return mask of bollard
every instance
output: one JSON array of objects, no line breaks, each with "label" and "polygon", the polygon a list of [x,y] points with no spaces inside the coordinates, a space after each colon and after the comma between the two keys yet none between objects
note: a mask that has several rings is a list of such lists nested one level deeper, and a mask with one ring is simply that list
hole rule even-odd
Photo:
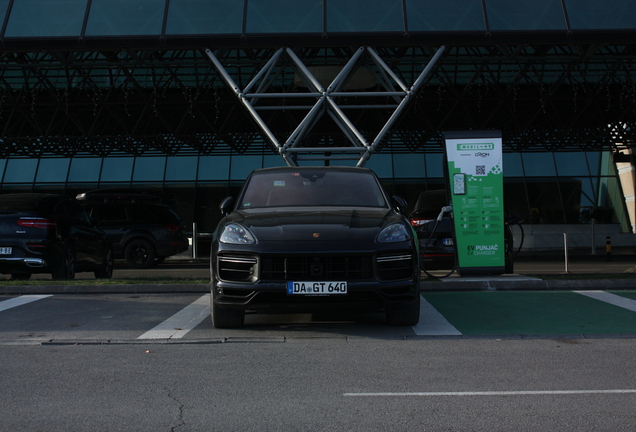
[{"label": "bollard", "polygon": [[611,255],[612,249],[611,242],[611,238],[612,237],[608,236],[606,238],[606,253],[607,261],[611,261]]}]

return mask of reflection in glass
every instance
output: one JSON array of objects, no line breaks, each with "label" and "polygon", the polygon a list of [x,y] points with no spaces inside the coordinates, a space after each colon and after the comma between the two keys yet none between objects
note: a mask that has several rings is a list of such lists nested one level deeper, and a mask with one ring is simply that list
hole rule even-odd
[{"label": "reflection in glass", "polygon": [[571,29],[611,29],[636,28],[636,2],[623,0],[565,0],[565,4]]},{"label": "reflection in glass", "polygon": [[246,33],[320,33],[323,31],[322,24],[322,0],[306,0],[302,1],[294,0],[253,0],[248,2]]},{"label": "reflection in glass", "polygon": [[481,0],[406,0],[406,5],[408,24],[408,31],[454,31],[463,30],[474,31],[485,30],[485,23]]},{"label": "reflection in glass", "polygon": [[566,29],[565,19],[561,5],[560,0],[533,0],[532,2],[503,0],[486,0],[486,7],[489,26],[490,30],[545,30]]},{"label": "reflection in glass", "polygon": [[404,31],[404,20],[401,0],[333,0],[327,3],[327,32],[341,32]]},{"label": "reflection in glass", "polygon": [[170,0],[169,10],[167,19],[166,30],[166,34],[217,34],[221,33],[236,34],[242,33],[243,17],[244,5],[243,1],[231,0]]},{"label": "reflection in glass", "polygon": [[[5,37],[45,37],[68,36],[80,36],[86,8],[87,0],[15,0],[12,7],[10,18],[8,22]],[[4,5],[2,11],[6,10],[6,0],[0,3],[0,9]]]},{"label": "reflection in glass", "polygon": [[101,177],[101,182],[123,182],[121,181],[129,182],[131,179],[134,157],[111,157],[104,159]]},{"label": "reflection in glass", "polygon": [[87,26],[85,34],[91,36],[146,35],[159,35],[161,31],[165,6],[165,0],[92,0]]},{"label": "reflection in glass", "polygon": [[7,164],[3,181],[5,183],[33,183],[38,163],[38,159],[30,159],[22,158],[20,159],[9,159]]},{"label": "reflection in glass", "polygon": [[40,162],[37,173],[36,182],[66,182],[69,170],[70,160],[69,158],[42,158]]},{"label": "reflection in glass", "polygon": [[379,178],[383,179],[387,178],[389,179],[393,177],[392,162],[392,154],[375,154],[368,160],[365,166],[366,167],[374,171]]}]

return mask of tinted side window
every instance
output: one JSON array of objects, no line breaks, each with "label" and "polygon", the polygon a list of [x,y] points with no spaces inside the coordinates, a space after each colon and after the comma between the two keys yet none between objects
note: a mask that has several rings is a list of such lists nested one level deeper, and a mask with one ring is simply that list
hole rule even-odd
[{"label": "tinted side window", "polygon": [[91,215],[101,223],[107,224],[118,223],[123,223],[127,220],[125,209],[124,207],[114,206],[106,206],[102,207],[95,207]]},{"label": "tinted side window", "polygon": [[128,211],[128,216],[129,220],[140,223],[155,223],[156,219],[152,213],[148,209],[139,207],[131,207],[127,209]]}]

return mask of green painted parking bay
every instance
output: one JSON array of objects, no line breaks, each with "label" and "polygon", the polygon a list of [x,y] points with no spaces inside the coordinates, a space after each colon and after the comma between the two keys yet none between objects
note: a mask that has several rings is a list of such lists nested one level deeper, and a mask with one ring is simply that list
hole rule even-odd
[{"label": "green painted parking bay", "polygon": [[[538,292],[487,291],[489,292],[454,292],[422,293],[423,297],[453,326],[464,335],[569,335],[592,334],[636,334],[636,312],[570,291]],[[636,299],[636,291],[611,293],[627,298]]]}]

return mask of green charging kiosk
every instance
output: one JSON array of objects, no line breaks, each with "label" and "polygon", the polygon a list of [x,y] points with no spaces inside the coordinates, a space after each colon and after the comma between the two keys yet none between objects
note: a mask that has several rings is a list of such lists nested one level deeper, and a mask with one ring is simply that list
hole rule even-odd
[{"label": "green charging kiosk", "polygon": [[453,221],[458,262],[457,272],[462,276],[471,275],[502,275],[505,271],[505,252],[504,233],[505,225],[503,195],[502,139],[500,131],[453,131],[444,133],[446,147],[448,192],[453,211]]}]

